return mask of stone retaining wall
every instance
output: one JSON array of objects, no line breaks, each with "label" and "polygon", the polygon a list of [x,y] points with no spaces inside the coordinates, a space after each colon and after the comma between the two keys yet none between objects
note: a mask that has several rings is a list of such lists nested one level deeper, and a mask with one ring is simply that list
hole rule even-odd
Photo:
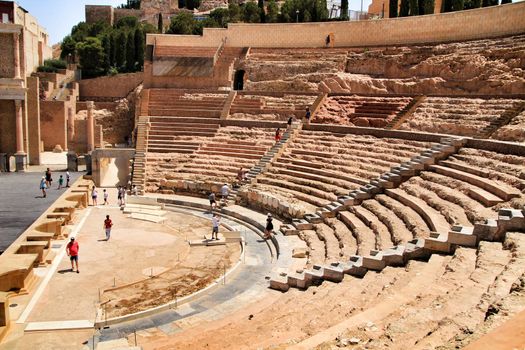
[{"label": "stone retaining wall", "polygon": [[334,47],[360,47],[456,41],[470,40],[517,34],[525,32],[525,2],[516,3],[448,13],[378,20],[284,24],[243,24],[239,23],[229,24],[228,29],[205,28],[202,36],[188,35],[147,35],[148,45],[187,46],[216,47],[226,38],[228,47],[268,47],[272,48],[287,47],[324,47],[327,34],[334,33]]},{"label": "stone retaining wall", "polygon": [[80,97],[81,100],[104,98],[110,98],[114,100],[126,97],[133,90],[143,82],[143,72],[138,72],[136,73],[120,74],[113,76],[102,77],[90,79],[87,79],[79,81]]}]

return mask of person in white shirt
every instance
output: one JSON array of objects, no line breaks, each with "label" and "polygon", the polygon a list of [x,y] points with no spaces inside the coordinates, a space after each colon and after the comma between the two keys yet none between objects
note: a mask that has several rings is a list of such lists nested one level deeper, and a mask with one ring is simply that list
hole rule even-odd
[{"label": "person in white shirt", "polygon": [[226,184],[224,184],[221,188],[221,190],[222,200],[225,201],[229,194],[229,186]]}]

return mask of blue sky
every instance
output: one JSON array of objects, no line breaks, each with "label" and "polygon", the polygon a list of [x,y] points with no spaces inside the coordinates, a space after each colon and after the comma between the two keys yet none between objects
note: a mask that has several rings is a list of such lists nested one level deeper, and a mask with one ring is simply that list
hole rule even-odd
[{"label": "blue sky", "polygon": [[61,41],[63,37],[69,34],[73,25],[85,20],[85,14],[84,7],[86,4],[95,5],[109,5],[116,6],[126,2],[125,0],[90,0],[86,1],[82,0],[17,0],[16,2],[36,17],[40,25],[46,28],[50,36],[50,43],[54,44]]}]

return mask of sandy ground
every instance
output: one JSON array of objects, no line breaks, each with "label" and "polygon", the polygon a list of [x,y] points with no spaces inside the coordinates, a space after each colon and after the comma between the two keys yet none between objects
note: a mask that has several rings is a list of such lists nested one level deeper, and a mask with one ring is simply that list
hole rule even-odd
[{"label": "sandy ground", "polygon": [[[185,246],[177,248],[171,252],[170,257],[176,256],[175,261],[171,260],[173,265],[153,268],[153,278],[142,276],[140,280],[122,287],[108,290],[102,294],[102,302],[108,301],[107,306],[108,317],[120,316],[144,310],[164,304],[177,298],[186,296],[206,287],[226,271],[238,260],[240,252],[240,244],[229,244],[218,246]],[[181,213],[168,213],[169,221],[165,224],[171,228],[178,240],[196,240],[201,239],[206,235],[210,238],[210,224],[209,220]],[[147,269],[143,269],[143,275],[147,274]]]}]

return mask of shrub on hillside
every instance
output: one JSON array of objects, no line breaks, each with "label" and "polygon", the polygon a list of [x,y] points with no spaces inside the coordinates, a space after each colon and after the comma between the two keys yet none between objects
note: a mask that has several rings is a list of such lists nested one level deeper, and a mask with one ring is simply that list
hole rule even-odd
[{"label": "shrub on hillside", "polygon": [[51,73],[55,73],[58,72],[58,69],[54,67],[50,66],[42,65],[37,67],[37,72]]},{"label": "shrub on hillside", "polygon": [[65,61],[57,59],[49,59],[44,61],[44,66],[55,67],[53,68],[60,69],[65,69],[67,68],[67,64]]}]

